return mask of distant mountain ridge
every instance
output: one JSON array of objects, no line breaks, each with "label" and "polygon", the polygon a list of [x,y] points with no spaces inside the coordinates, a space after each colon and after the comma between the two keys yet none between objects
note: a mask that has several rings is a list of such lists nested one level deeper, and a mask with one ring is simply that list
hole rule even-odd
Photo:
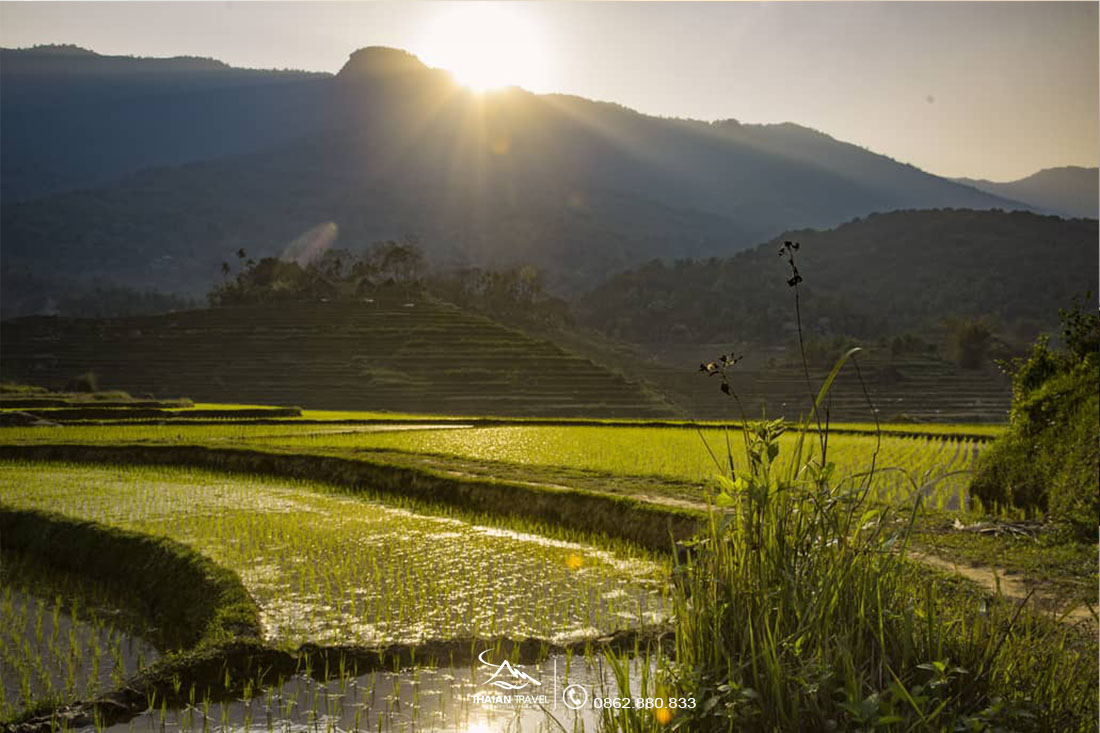
[{"label": "distant mountain ridge", "polygon": [[1100,213],[1100,167],[1066,166],[1044,169],[1019,180],[999,183],[983,179],[957,178],[953,180],[989,193],[1021,201],[1048,212],[1071,217],[1097,218]]},{"label": "distant mountain ridge", "polygon": [[958,210],[895,211],[856,219],[830,230],[796,230],[729,258],[647,264],[609,279],[580,300],[582,322],[614,337],[634,342],[736,343],[740,342],[789,343],[795,328],[787,261],[776,256],[782,240],[798,241],[797,262],[803,281],[799,286],[806,334],[811,337],[850,336],[865,339],[891,338],[910,331],[936,330],[946,317],[989,317],[997,327],[1013,330],[1028,342],[1038,330],[1056,328],[1058,309],[1069,307],[1074,296],[1097,290],[1097,221],[1013,212]]},{"label": "distant mountain ridge", "polygon": [[0,117],[0,193],[6,203],[99,184],[146,167],[177,164],[251,151],[293,138],[310,118],[310,105],[319,101],[314,90],[300,82],[328,78],[326,73],[238,69],[214,59],[196,57],[150,58],[102,55],[76,46],[54,45],[20,49],[0,49],[0,93],[4,102]]},{"label": "distant mountain ridge", "polygon": [[[3,95],[2,177],[6,188],[1,218],[5,314],[37,311],[50,290],[98,280],[199,295],[219,277],[220,263],[240,247],[257,256],[278,255],[289,242],[322,223],[334,222],[340,234],[334,246],[355,248],[379,239],[415,236],[434,261],[493,266],[530,263],[545,269],[559,291],[577,291],[649,259],[728,255],[790,228],[831,226],[876,211],[921,208],[1025,208],[1022,204],[937,177],[799,125],[747,125],[649,117],[621,106],[564,95],[537,95],[515,88],[481,97],[455,85],[450,76],[397,49],[369,48],[355,52],[337,76],[224,68],[166,74],[173,81],[142,85],[140,73],[122,73],[120,80],[60,71],[36,88],[33,53],[22,76],[5,51],[0,68]],[[20,191],[71,188],[77,180],[94,187],[19,202]],[[97,95],[102,90],[129,90],[127,98],[104,103]],[[49,90],[79,88],[75,97]],[[126,64],[166,60],[122,60]]]}]

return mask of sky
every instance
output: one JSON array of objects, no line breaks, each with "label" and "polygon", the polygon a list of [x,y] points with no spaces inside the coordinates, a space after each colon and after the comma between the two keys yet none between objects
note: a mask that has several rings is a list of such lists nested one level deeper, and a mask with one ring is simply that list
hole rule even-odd
[{"label": "sky", "polygon": [[235,66],[338,71],[352,50],[380,44],[407,49],[431,64],[458,72],[473,84],[514,83],[536,92],[561,92],[618,103],[648,114],[709,120],[733,118],[750,123],[796,122],[942,176],[1014,180],[1044,168],[1065,165],[1096,166],[1100,158],[1098,8],[1097,2],[461,2],[259,2],[0,2],[0,45],[11,48],[48,43],[73,43],[104,54],[214,57]]}]

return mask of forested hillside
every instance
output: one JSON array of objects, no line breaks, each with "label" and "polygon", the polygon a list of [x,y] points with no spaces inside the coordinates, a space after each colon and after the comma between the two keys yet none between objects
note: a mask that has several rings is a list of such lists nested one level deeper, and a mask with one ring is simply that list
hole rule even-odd
[{"label": "forested hillside", "polygon": [[581,320],[612,335],[632,341],[715,342],[749,340],[780,344],[789,343],[795,329],[790,290],[785,283],[787,263],[776,255],[782,240],[799,240],[802,310],[807,333],[814,336],[892,337],[941,325],[946,318],[987,318],[992,325],[1030,340],[1040,328],[1055,325],[1058,308],[1068,304],[1073,294],[1096,290],[1097,220],[1063,220],[1024,212],[933,210],[875,214],[827,231],[790,231],[775,240],[727,259],[656,261],[613,278],[588,294],[579,306]]}]

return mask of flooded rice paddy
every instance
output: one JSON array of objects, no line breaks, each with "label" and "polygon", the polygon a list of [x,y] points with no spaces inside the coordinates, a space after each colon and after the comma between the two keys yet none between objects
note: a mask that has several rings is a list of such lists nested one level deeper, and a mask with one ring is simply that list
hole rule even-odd
[{"label": "flooded rice paddy", "polygon": [[40,509],[165,537],[186,543],[236,573],[259,605],[266,641],[292,649],[302,643],[368,645],[463,637],[537,637],[561,643],[661,622],[667,616],[665,568],[643,557],[630,557],[586,546],[439,516],[427,516],[303,484],[198,471],[154,467],[116,468],[63,465],[6,464],[0,472],[0,502],[16,507]]},{"label": "flooded rice paddy", "polygon": [[[193,444],[263,446],[292,451],[350,453],[382,450],[553,469],[586,470],[620,477],[643,476],[705,484],[725,469],[718,465],[729,447],[738,466],[745,462],[742,434],[715,427],[677,429],[641,427],[569,425],[478,426],[424,422],[397,425],[328,425],[287,423],[280,425],[143,425],[67,426],[46,430],[35,428],[8,428],[7,439],[19,442],[69,442],[103,444]],[[942,509],[965,508],[969,474],[985,445],[972,426],[921,426],[921,431],[946,429],[944,436],[907,436],[889,432],[882,435],[838,433],[829,437],[828,460],[836,464],[834,475],[839,485],[870,483],[872,500],[890,503],[906,503],[921,495],[927,505]],[[788,472],[797,437],[791,430],[780,438],[779,469]],[[877,470],[872,477],[865,477],[873,456]],[[814,451],[817,440],[809,440],[804,449]]]},{"label": "flooded rice paddy", "polygon": [[20,579],[11,575],[6,564],[0,571],[0,721],[43,700],[70,701],[89,698],[93,695],[113,689],[145,665],[157,659],[159,655],[152,645],[120,627],[111,613],[97,608],[85,609],[71,596],[67,598],[59,594],[49,598],[37,596],[22,589]]},{"label": "flooded rice paddy", "polygon": [[[402,731],[432,731],[462,733],[565,731],[597,731],[603,711],[596,699],[621,698],[624,688],[619,684],[614,666],[603,657],[554,655],[536,665],[515,665],[515,669],[527,676],[522,689],[507,693],[493,686],[491,679],[498,666],[478,663],[472,666],[426,667],[398,672],[377,672],[361,676],[341,675],[323,682],[301,673],[277,685],[230,702],[196,702],[178,710],[152,708],[136,718],[107,729],[112,733],[152,731],[243,731],[258,730],[292,733],[309,733],[357,730]],[[655,664],[636,657],[618,669],[630,682],[630,694],[653,694],[643,690],[643,679],[648,687]]]}]

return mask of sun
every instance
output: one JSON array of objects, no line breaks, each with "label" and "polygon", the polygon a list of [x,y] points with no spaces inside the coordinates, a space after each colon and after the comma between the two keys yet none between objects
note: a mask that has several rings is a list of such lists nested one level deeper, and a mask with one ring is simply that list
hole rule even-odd
[{"label": "sun", "polygon": [[420,57],[427,65],[447,69],[459,83],[478,91],[485,91],[514,85],[537,91],[545,86],[548,69],[545,43],[536,27],[520,8],[499,0],[486,2],[462,2],[443,9],[428,30],[419,50]]}]

